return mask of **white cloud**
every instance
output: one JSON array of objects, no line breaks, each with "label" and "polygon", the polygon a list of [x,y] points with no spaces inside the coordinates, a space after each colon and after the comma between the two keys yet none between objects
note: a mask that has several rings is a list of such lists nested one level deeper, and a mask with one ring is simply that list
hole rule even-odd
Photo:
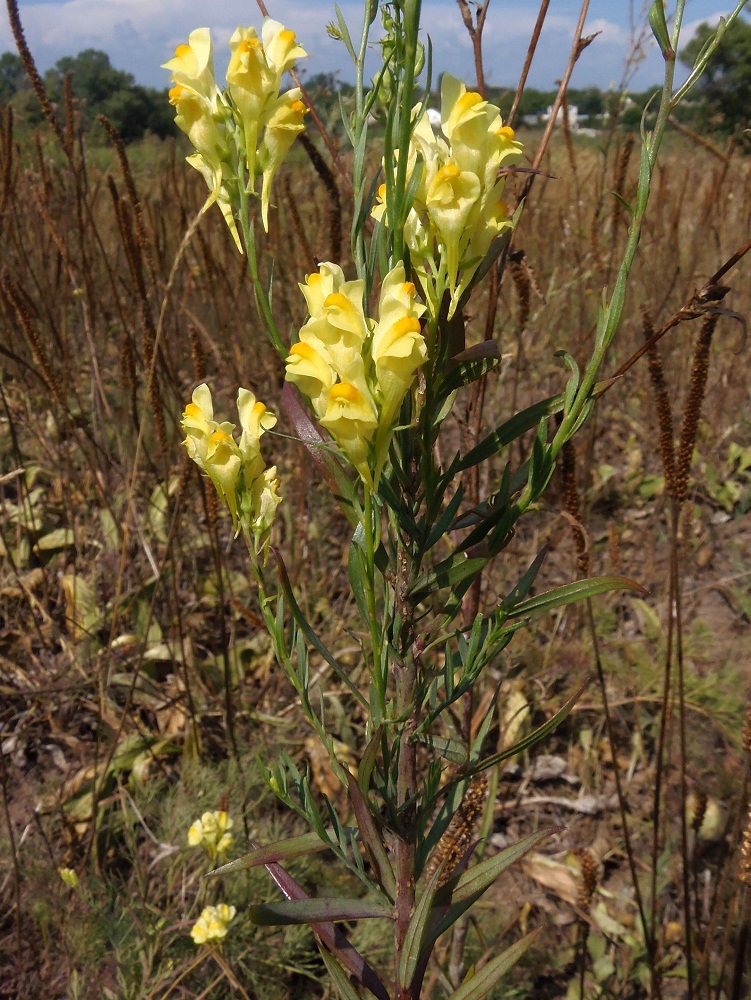
[{"label": "white cloud", "polygon": [[[178,3],[161,0],[71,0],[21,6],[27,41],[42,71],[65,55],[73,55],[87,47],[106,50],[114,67],[131,71],[140,82],[166,87],[166,74],[158,68],[195,27],[207,25],[214,31],[217,74],[222,72],[224,61],[222,51],[236,24],[261,21],[249,0],[224,0],[213,8],[201,0],[184,0]],[[514,85],[521,71],[527,44],[536,16],[530,6],[491,6],[485,30],[483,48],[488,82],[499,85]],[[294,29],[312,57],[305,62],[308,74],[339,69],[344,79],[353,79],[345,46],[329,38],[324,27],[333,17],[333,1],[326,5],[317,0],[280,0],[271,8],[276,16]],[[471,81],[475,77],[471,45],[454,3],[424,0],[422,18],[433,43],[435,75],[446,69]],[[629,31],[606,17],[588,23],[585,33],[602,32],[583,54],[575,71],[574,85],[598,84],[605,87],[613,77],[618,78],[628,49]],[[546,22],[529,80],[530,85],[550,90],[563,73],[576,26],[574,15],[550,14]],[[340,5],[357,45],[362,17],[362,3],[351,0]],[[659,57],[654,63],[648,59],[640,74],[645,84],[660,77]],[[0,51],[15,48],[7,23],[0,24]],[[378,38],[381,25],[376,21],[372,33]],[[375,54],[369,71],[375,72]]]}]

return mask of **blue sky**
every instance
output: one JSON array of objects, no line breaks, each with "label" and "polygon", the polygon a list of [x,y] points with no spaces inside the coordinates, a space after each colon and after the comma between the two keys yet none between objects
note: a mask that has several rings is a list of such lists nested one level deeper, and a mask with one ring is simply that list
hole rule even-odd
[{"label": "blue sky", "polygon": [[[166,87],[169,75],[159,67],[195,27],[209,26],[214,36],[216,72],[219,79],[226,64],[223,49],[237,24],[260,24],[261,17],[253,0],[96,0],[20,0],[20,10],[28,43],[42,71],[64,55],[74,55],[87,47],[107,51],[114,66],[131,72],[139,83]],[[576,86],[620,84],[645,16],[641,0],[591,0],[585,34],[602,33],[582,55],[572,82]],[[486,74],[489,84],[515,85],[538,8],[537,0],[491,0],[484,38]],[[293,29],[311,57],[303,62],[308,74],[339,70],[343,80],[352,79],[345,48],[327,37],[324,25],[334,17],[334,0],[266,0],[271,15]],[[472,83],[474,78],[471,47],[454,0],[423,0],[423,21],[433,42],[435,73],[448,70]],[[528,84],[543,89],[552,89],[565,68],[580,5],[578,0],[553,0]],[[688,0],[684,20],[686,40],[702,20],[714,21],[733,7],[718,0]],[[648,43],[630,80],[630,89],[641,90],[660,80],[662,61],[654,45]],[[340,5],[353,34],[360,31],[362,4],[345,0]],[[0,22],[0,51],[15,50],[7,21]]]}]

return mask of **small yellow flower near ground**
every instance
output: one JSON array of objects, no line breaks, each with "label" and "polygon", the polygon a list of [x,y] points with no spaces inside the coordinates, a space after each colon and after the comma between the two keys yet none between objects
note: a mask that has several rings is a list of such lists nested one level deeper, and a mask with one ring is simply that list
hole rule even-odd
[{"label": "small yellow flower near ground", "polygon": [[236,907],[225,904],[205,907],[191,930],[191,936],[195,944],[199,945],[216,941],[221,941],[227,934],[229,925],[236,915]]},{"label": "small yellow flower near ground", "polygon": [[72,869],[68,867],[60,867],[58,872],[63,882],[69,887],[74,889],[78,887],[79,881],[76,872]]},{"label": "small yellow flower near ground", "polygon": [[230,831],[233,826],[233,821],[226,812],[217,810],[212,812],[208,811],[192,824],[188,832],[188,844],[193,847],[202,846],[212,861],[228,851],[233,839]]}]

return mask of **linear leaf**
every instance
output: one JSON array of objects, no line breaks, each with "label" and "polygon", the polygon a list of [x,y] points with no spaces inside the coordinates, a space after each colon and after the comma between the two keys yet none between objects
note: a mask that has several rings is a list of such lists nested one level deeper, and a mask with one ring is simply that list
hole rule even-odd
[{"label": "linear leaf", "polygon": [[347,777],[349,794],[362,842],[378,875],[381,886],[393,900],[396,894],[396,882],[394,872],[385,849],[377,826],[364,796],[361,791],[356,777],[347,771]]},{"label": "linear leaf", "polygon": [[477,380],[500,365],[501,359],[497,344],[493,341],[486,341],[465,351],[451,359],[455,364],[450,370],[440,386],[440,399]]},{"label": "linear leaf", "polygon": [[649,591],[634,581],[622,576],[604,576],[577,581],[554,589],[520,602],[511,608],[508,613],[509,618],[526,616],[534,612],[544,611],[590,598],[602,593],[618,590],[632,591],[644,597]]},{"label": "linear leaf", "polygon": [[400,957],[397,975],[399,986],[404,989],[408,988],[412,983],[422,951],[422,944],[430,916],[433,903],[445,865],[444,861],[432,875],[427,884],[424,891],[418,900],[406,931],[403,949]]},{"label": "linear leaf", "polygon": [[462,458],[459,466],[462,471],[479,464],[513,442],[524,433],[538,426],[541,420],[563,410],[564,396],[560,394],[540,401],[520,412],[492,432]]},{"label": "linear leaf", "polygon": [[497,854],[468,869],[457,882],[451,897],[452,903],[458,903],[472,896],[476,898],[494,883],[500,874],[547,838],[559,831],[560,827],[551,827],[526,836]]},{"label": "linear leaf", "polygon": [[434,591],[448,587],[452,587],[469,577],[476,575],[488,561],[484,558],[467,558],[464,553],[456,553],[440,563],[424,574],[416,581],[411,589],[410,594],[416,603]]},{"label": "linear leaf", "polygon": [[276,561],[280,583],[294,620],[309,643],[318,651],[334,670],[337,675],[364,707],[368,709],[368,704],[365,698],[315,632],[300,608],[293,593],[285,565],[282,556],[276,548],[272,547],[272,551]]},{"label": "linear leaf", "polygon": [[338,961],[331,955],[325,947],[319,947],[320,953],[329,975],[341,1000],[361,1000],[361,996],[352,984],[349,977]]},{"label": "linear leaf", "polygon": [[251,922],[258,925],[271,926],[298,924],[311,924],[321,921],[329,922],[379,918],[393,919],[393,912],[380,904],[368,900],[339,898],[318,898],[287,900],[256,905],[249,908],[248,913]]},{"label": "linear leaf", "polygon": [[513,745],[480,761],[466,773],[468,778],[529,748],[546,737],[550,733],[565,719],[588,685],[588,680],[567,700],[559,711],[549,720]]},{"label": "linear leaf", "polygon": [[[388,992],[376,973],[345,936],[333,923],[325,921],[311,924],[311,928],[326,948],[332,953],[360,984],[367,988],[378,1000],[390,1000]],[[303,900],[308,898],[307,894],[291,875],[280,864],[273,862],[265,865],[269,874],[288,900]],[[251,845],[256,849],[258,845],[251,841]]]},{"label": "linear leaf", "polygon": [[437,736],[427,733],[416,733],[413,739],[435,750],[437,754],[454,763],[463,766],[469,761],[469,752],[466,744],[458,740]]},{"label": "linear leaf", "polygon": [[206,877],[214,876],[219,874],[224,875],[273,862],[286,860],[303,855],[318,853],[329,849],[329,844],[325,843],[319,838],[318,834],[314,832],[280,841],[257,849],[208,873]]},{"label": "linear leaf", "polygon": [[484,1000],[502,977],[517,963],[519,959],[540,933],[541,927],[521,939],[500,955],[489,962],[469,980],[464,982],[449,998],[449,1000]]}]

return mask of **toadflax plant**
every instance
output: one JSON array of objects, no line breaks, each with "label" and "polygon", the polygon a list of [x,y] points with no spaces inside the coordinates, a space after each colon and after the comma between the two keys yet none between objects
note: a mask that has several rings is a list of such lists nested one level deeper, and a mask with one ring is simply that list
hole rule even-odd
[{"label": "toadflax plant", "polygon": [[[363,65],[378,5],[367,0],[362,34],[357,48],[339,11],[328,31],[345,45],[356,67],[355,111],[343,121],[353,149],[351,267],[325,262],[300,282],[308,318],[287,344],[276,328],[269,294],[255,266],[255,219],[267,227],[273,177],[304,122],[300,89],[280,92],[283,77],[305,53],[291,31],[267,17],[260,32],[242,26],[232,35],[225,90],[215,83],[210,33],[199,28],[168,63],[177,122],[196,148],[187,161],[205,176],[210,193],[205,207],[217,202],[241,253],[246,251],[262,325],[284,368],[286,414],[350,523],[349,578],[361,626],[361,670],[349,672],[310,624],[292,591],[282,555],[268,544],[283,489],[260,441],[277,421],[247,388],[238,390],[238,425],[215,418],[209,386],[197,386],[182,421],[188,454],[212,481],[247,544],[263,617],[280,665],[347,792],[347,812],[339,812],[287,755],[266,771],[269,784],[282,801],[309,823],[310,833],[265,847],[218,869],[224,873],[264,864],[285,899],[251,908],[250,919],[262,924],[310,924],[336,989],[345,1000],[365,996],[417,1000],[435,944],[513,863],[551,834],[543,829],[474,864],[473,821],[483,808],[487,771],[545,736],[568,714],[575,696],[543,727],[497,753],[487,747],[496,698],[475,726],[473,693],[484,674],[533,614],[614,589],[639,589],[623,577],[594,577],[530,597],[545,551],[521,574],[516,585],[486,610],[466,598],[492,560],[505,549],[521,516],[544,494],[562,449],[588,419],[599,393],[598,371],[619,326],[625,291],[648,200],[650,180],[669,112],[690,86],[673,95],[672,76],[684,3],[678,2],[670,33],[659,0],[649,15],[667,67],[654,131],[642,133],[641,170],[625,255],[611,296],[604,295],[591,357],[582,372],[566,352],[558,352],[569,373],[560,393],[514,414],[443,465],[436,446],[458,396],[501,364],[497,343],[466,344],[464,310],[482,279],[499,276],[519,214],[504,202],[505,176],[524,152],[497,108],[447,73],[441,82],[441,127],[434,131],[427,117],[430,59],[419,40],[420,0],[396,0],[383,6],[382,68],[368,84]],[[368,725],[355,776],[340,761],[323,700],[311,701],[310,654],[322,657],[364,711]],[[328,849],[362,884],[358,898],[309,897],[282,865],[288,859]],[[536,932],[523,937],[456,986],[451,1000],[481,1000],[529,946]],[[362,918],[390,924],[393,955],[380,965],[357,951],[337,925]],[[467,484],[479,467],[501,453],[509,460],[485,497],[470,497]],[[367,175],[368,126],[374,112],[385,119],[380,173]],[[530,439],[525,459],[515,466],[509,445]]]}]

